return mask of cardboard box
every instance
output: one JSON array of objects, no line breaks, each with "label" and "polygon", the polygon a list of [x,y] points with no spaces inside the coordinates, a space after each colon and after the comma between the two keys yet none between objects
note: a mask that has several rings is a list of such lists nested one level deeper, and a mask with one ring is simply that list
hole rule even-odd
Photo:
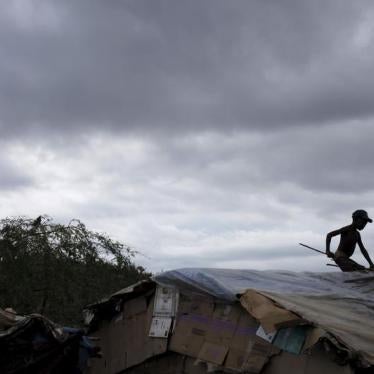
[{"label": "cardboard box", "polygon": [[218,365],[223,365],[225,368],[238,371],[246,367],[259,372],[272,354],[279,352],[277,348],[257,337],[256,334],[259,324],[240,304],[215,304],[213,308],[211,303],[187,298],[181,294],[180,308],[175,329],[171,339],[169,349],[176,352],[190,356]]},{"label": "cardboard box", "polygon": [[211,300],[202,298],[198,296],[191,296],[183,294],[180,294],[179,299],[179,304],[175,322],[175,325],[172,337],[171,337],[169,349],[176,352],[189,355],[196,358],[205,339],[214,310],[214,304]]},{"label": "cardboard box", "polygon": [[224,366],[225,367],[232,370],[240,370],[247,358],[254,344],[256,332],[259,326],[257,321],[251,316],[248,313],[244,308],[240,308],[240,314],[238,322],[236,328],[235,333],[230,342],[229,350]]},{"label": "cardboard box", "polygon": [[[199,303],[198,305],[193,302],[188,303],[184,300],[180,305],[173,334],[170,340],[169,350],[194,357],[197,357],[208,333],[213,313],[213,305],[210,303]],[[194,308],[195,305],[199,307]]]},{"label": "cardboard box", "polygon": [[139,314],[143,313],[147,311],[147,305],[146,298],[143,296],[139,296],[139,297],[129,300],[124,304],[123,309],[123,313],[125,318],[131,318],[136,315]]},{"label": "cardboard box", "polygon": [[229,347],[227,346],[222,345],[208,342],[204,342],[202,347],[198,355],[198,359],[208,362],[213,363],[221,366],[225,359],[229,349]]},{"label": "cardboard box", "polygon": [[198,296],[190,296],[183,294],[179,294],[179,302],[177,314],[178,316],[184,314],[191,314],[209,316],[213,314],[215,306],[213,299],[205,298]]},{"label": "cardboard box", "polygon": [[280,351],[279,349],[263,339],[256,336],[252,347],[241,369],[243,371],[253,373],[260,373],[264,366],[269,361],[271,357],[279,353]]},{"label": "cardboard box", "polygon": [[150,357],[163,353],[167,351],[167,339],[159,338],[153,338],[148,336],[152,321],[153,315],[153,300],[151,300],[148,307],[147,311],[141,314],[136,315],[133,319],[125,319],[124,328],[121,334],[125,336],[124,341],[124,348],[126,360],[125,364],[126,368],[140,363]]},{"label": "cardboard box", "polygon": [[287,310],[276,305],[273,301],[257,292],[253,290],[248,290],[241,296],[240,301],[243,307],[254,317],[258,320],[266,332],[272,332],[280,328],[293,326],[307,322],[297,315]]},{"label": "cardboard box", "polygon": [[237,328],[238,321],[241,313],[242,308],[238,305],[222,304],[215,304],[214,310],[209,326],[206,336],[207,341],[229,346]]},{"label": "cardboard box", "polygon": [[101,326],[99,330],[95,331],[95,337],[99,338],[98,344],[101,348],[103,354],[103,358],[91,358],[89,361],[89,369],[87,370],[87,374],[105,374],[109,373],[107,366],[107,357],[109,352],[107,342],[107,335],[109,323],[107,321],[103,321]]},{"label": "cardboard box", "polygon": [[250,341],[246,342],[246,346],[244,345],[239,349],[230,347],[226,359],[224,363],[224,367],[231,370],[240,371],[244,364],[247,360],[250,353],[254,344],[254,340],[248,340]]},{"label": "cardboard box", "polygon": [[132,312],[126,315],[126,308],[124,310],[126,318],[121,319],[115,318],[108,322],[103,323],[102,327],[94,334],[103,338],[100,342],[103,353],[103,358],[94,359],[90,374],[113,374],[139,364],[149,358],[167,351],[167,339],[159,338],[152,338],[148,336],[151,325],[153,314],[153,296],[146,310],[142,312],[140,312],[144,306],[140,296],[139,300],[133,299],[133,303],[127,310]]},{"label": "cardboard box", "polygon": [[239,318],[243,309],[239,304],[233,305],[220,303],[215,304],[209,300],[181,295],[180,300],[176,323],[173,334],[171,338],[169,349],[176,352],[194,357],[198,357],[204,343],[206,342],[229,347],[236,331]]}]

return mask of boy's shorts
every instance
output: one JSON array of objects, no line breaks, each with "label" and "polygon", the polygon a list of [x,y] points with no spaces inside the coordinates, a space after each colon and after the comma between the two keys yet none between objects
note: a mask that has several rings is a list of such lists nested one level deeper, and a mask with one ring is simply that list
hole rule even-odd
[{"label": "boy's shorts", "polygon": [[347,257],[343,256],[336,256],[336,258],[334,260],[335,262],[343,272],[348,272],[364,270],[366,269],[365,267],[359,264]]}]

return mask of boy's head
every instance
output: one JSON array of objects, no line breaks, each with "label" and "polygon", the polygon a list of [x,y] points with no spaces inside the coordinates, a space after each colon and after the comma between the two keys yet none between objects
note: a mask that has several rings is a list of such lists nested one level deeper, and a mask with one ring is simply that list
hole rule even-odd
[{"label": "boy's head", "polygon": [[359,209],[352,213],[353,224],[360,230],[361,230],[365,227],[368,222],[372,223],[373,222],[372,219],[369,218],[368,213],[364,210]]}]

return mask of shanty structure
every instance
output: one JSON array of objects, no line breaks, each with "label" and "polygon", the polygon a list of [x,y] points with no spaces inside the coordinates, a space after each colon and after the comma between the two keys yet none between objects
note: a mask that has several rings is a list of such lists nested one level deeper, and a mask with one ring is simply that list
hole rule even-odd
[{"label": "shanty structure", "polygon": [[83,373],[88,357],[100,356],[100,349],[96,347],[90,342],[89,338],[83,335],[83,330],[66,327],[61,327],[39,314],[25,315],[17,315],[15,311],[10,308],[4,310],[0,308],[0,374],[79,374]]},{"label": "shanty structure", "polygon": [[66,333],[46,318],[40,315],[19,316],[12,310],[4,310],[0,309],[0,373],[5,374],[40,374],[79,373],[78,365],[81,336],[78,334],[72,334]]},{"label": "shanty structure", "polygon": [[170,374],[235,373],[294,374],[331,373],[342,374],[372,372],[374,365],[374,277],[362,272],[346,273],[299,273],[284,271],[268,271],[213,269],[180,269],[159,274],[151,280],[142,282],[122,290],[99,302],[88,306],[84,312],[91,334],[100,338],[103,357],[91,359],[87,374],[100,374],[129,373],[134,374]]}]

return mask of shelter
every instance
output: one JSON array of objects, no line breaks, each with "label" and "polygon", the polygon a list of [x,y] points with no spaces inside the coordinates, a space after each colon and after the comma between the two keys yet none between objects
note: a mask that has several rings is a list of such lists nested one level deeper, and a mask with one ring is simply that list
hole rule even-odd
[{"label": "shelter", "polygon": [[282,271],[265,271],[218,269],[180,269],[159,274],[151,280],[142,282],[124,289],[97,303],[87,307],[85,314],[91,333],[99,337],[103,355],[103,359],[93,359],[88,370],[89,374],[103,374],[126,373],[137,374],[156,373],[171,374],[182,373],[199,374],[211,372],[224,373],[256,373],[275,374],[293,371],[293,374],[318,372],[335,373],[352,373],[371,372],[374,364],[374,278],[362,272],[350,273],[298,273]]},{"label": "shelter", "polygon": [[83,335],[83,331],[72,328],[64,328],[60,327],[41,315],[37,314],[25,316],[18,315],[11,309],[9,308],[4,310],[0,309],[0,373],[5,374],[54,374],[81,373],[89,356],[99,353]]}]

